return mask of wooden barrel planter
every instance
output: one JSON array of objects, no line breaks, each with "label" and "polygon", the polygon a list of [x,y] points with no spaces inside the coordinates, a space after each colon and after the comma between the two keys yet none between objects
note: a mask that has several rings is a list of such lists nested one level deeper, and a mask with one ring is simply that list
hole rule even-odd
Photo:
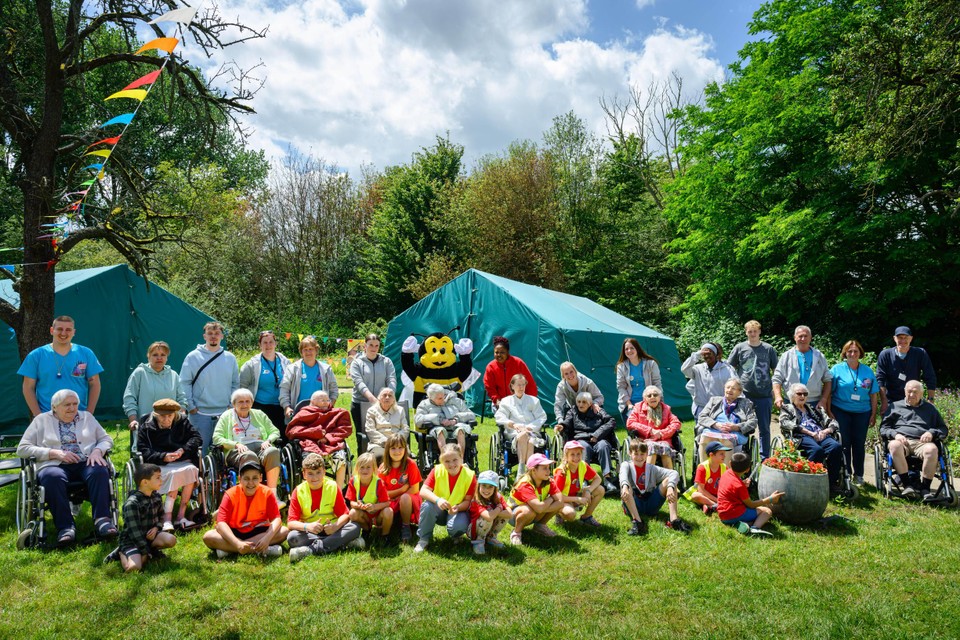
[{"label": "wooden barrel planter", "polygon": [[829,500],[829,477],[827,473],[815,474],[799,473],[781,470],[761,465],[758,483],[758,496],[765,497],[776,491],[783,491],[786,495],[781,498],[778,504],[772,505],[773,512],[780,520],[792,524],[805,524],[822,517]]}]

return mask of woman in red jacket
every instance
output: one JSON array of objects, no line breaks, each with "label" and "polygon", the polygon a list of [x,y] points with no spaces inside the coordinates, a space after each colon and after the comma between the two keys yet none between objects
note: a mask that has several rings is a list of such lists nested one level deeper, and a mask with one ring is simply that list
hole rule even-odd
[{"label": "woman in red jacket", "polygon": [[669,469],[673,469],[673,459],[674,451],[671,445],[671,441],[674,435],[680,431],[681,422],[672,412],[669,406],[662,401],[662,392],[658,387],[651,385],[646,387],[643,394],[643,400],[630,415],[626,425],[631,437],[646,440],[649,449],[647,463],[656,465]]},{"label": "woman in red jacket", "polygon": [[524,361],[519,358],[510,355],[510,344],[508,339],[502,336],[497,336],[493,338],[494,352],[494,360],[487,365],[483,379],[485,390],[493,405],[494,409],[498,408],[501,399],[507,397],[513,393],[510,387],[510,380],[517,374],[521,374],[527,379],[528,383],[525,393],[531,396],[538,396],[537,387],[533,376]]}]

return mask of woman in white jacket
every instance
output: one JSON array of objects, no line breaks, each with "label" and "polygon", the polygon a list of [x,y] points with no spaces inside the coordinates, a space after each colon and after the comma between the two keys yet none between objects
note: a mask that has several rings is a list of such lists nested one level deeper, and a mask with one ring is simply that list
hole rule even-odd
[{"label": "woman in white jacket", "polygon": [[504,427],[506,437],[510,439],[511,450],[517,454],[521,469],[525,469],[527,460],[535,452],[535,448],[545,446],[545,441],[541,429],[547,418],[538,398],[524,393],[528,383],[526,377],[521,374],[516,374],[510,380],[511,395],[501,399],[498,409],[494,417],[497,424]]}]

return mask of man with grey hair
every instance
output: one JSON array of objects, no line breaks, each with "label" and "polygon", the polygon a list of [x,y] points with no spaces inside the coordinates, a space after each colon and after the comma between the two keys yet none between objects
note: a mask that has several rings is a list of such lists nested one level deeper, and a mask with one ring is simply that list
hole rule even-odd
[{"label": "man with grey hair", "polygon": [[468,409],[463,399],[459,398],[455,392],[447,390],[439,384],[429,384],[426,389],[427,396],[417,407],[414,418],[415,426],[422,431],[426,431],[429,437],[435,438],[441,451],[448,439],[456,439],[461,452],[461,456],[465,456],[466,448],[466,438],[472,433],[471,424],[476,422],[476,415]]},{"label": "man with grey hair", "polygon": [[772,380],[774,402],[779,410],[784,406],[783,388],[798,383],[805,385],[809,392],[808,402],[829,411],[832,375],[826,359],[822,353],[811,346],[812,332],[808,326],[800,325],[795,328],[794,338],[796,346],[783,353],[779,359]]},{"label": "man with grey hair", "polygon": [[[893,483],[901,492],[902,497],[919,496],[926,499],[931,493],[931,484],[938,466],[938,449],[936,441],[946,439],[948,431],[946,424],[936,407],[931,403],[923,399],[923,386],[918,380],[909,380],[905,386],[905,399],[894,403],[889,413],[883,417],[880,428],[880,435],[888,440],[888,450],[891,455],[895,472],[892,477]],[[911,486],[908,480],[908,472],[907,455],[917,456],[922,459],[921,477],[918,487]]]}]

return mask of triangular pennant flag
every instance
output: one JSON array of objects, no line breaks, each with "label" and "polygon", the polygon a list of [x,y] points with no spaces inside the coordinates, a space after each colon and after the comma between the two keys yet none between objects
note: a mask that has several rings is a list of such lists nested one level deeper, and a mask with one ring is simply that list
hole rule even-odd
[{"label": "triangular pennant flag", "polygon": [[297,334],[298,336],[299,341],[303,342],[304,336],[303,334]]},{"label": "triangular pennant flag", "polygon": [[131,122],[135,114],[134,112],[130,112],[116,117],[100,125],[100,128],[105,128],[117,124],[122,124],[126,125]]},{"label": "triangular pennant flag", "polygon": [[325,345],[328,342],[329,338],[330,337],[322,337],[322,341]]},{"label": "triangular pennant flag", "polygon": [[132,90],[147,84],[153,84],[159,76],[162,70],[158,69],[145,75],[124,87],[123,90]]},{"label": "triangular pennant flag", "polygon": [[292,332],[285,332],[285,339],[287,339],[289,340],[292,334],[290,333]]},{"label": "triangular pennant flag", "polygon": [[85,167],[84,166],[84,170],[93,169],[99,170],[103,168],[105,164],[101,163],[94,163],[96,164],[91,164]]},{"label": "triangular pennant flag", "polygon": [[84,157],[89,156],[98,156],[106,158],[109,158],[113,150],[97,150],[84,154]]},{"label": "triangular pennant flag", "polygon": [[336,341],[338,343],[340,343],[342,340],[342,338],[337,338]]},{"label": "triangular pennant flag", "polygon": [[100,180],[104,179],[105,175],[105,170],[101,170],[96,178]]},{"label": "triangular pennant flag", "polygon": [[107,144],[114,145],[118,143],[121,137],[122,136],[116,136],[114,137],[106,138],[93,143],[86,148],[88,149],[101,144]]},{"label": "triangular pennant flag", "polygon": [[[0,267],[7,270],[11,272],[14,272],[15,268],[16,265],[12,264],[8,264],[10,265],[0,265]],[[10,331],[13,331],[12,327]]]},{"label": "triangular pennant flag", "polygon": [[155,39],[149,42],[136,51],[134,55],[138,55],[144,51],[156,49],[171,53],[177,45],[179,41],[177,38],[167,37]]},{"label": "triangular pennant flag", "polygon": [[134,89],[130,90],[122,90],[114,93],[104,99],[104,101],[121,98],[131,98],[139,101],[143,101],[147,95],[147,91],[143,89]]},{"label": "triangular pennant flag", "polygon": [[[93,185],[96,181],[96,179],[91,179],[81,183],[81,186],[88,186]],[[74,206],[75,208],[75,205],[71,205]]]},{"label": "triangular pennant flag", "polygon": [[183,24],[189,24],[197,12],[200,6],[193,8],[186,6],[181,8],[168,12],[148,22],[150,25],[165,21],[182,23]]}]

